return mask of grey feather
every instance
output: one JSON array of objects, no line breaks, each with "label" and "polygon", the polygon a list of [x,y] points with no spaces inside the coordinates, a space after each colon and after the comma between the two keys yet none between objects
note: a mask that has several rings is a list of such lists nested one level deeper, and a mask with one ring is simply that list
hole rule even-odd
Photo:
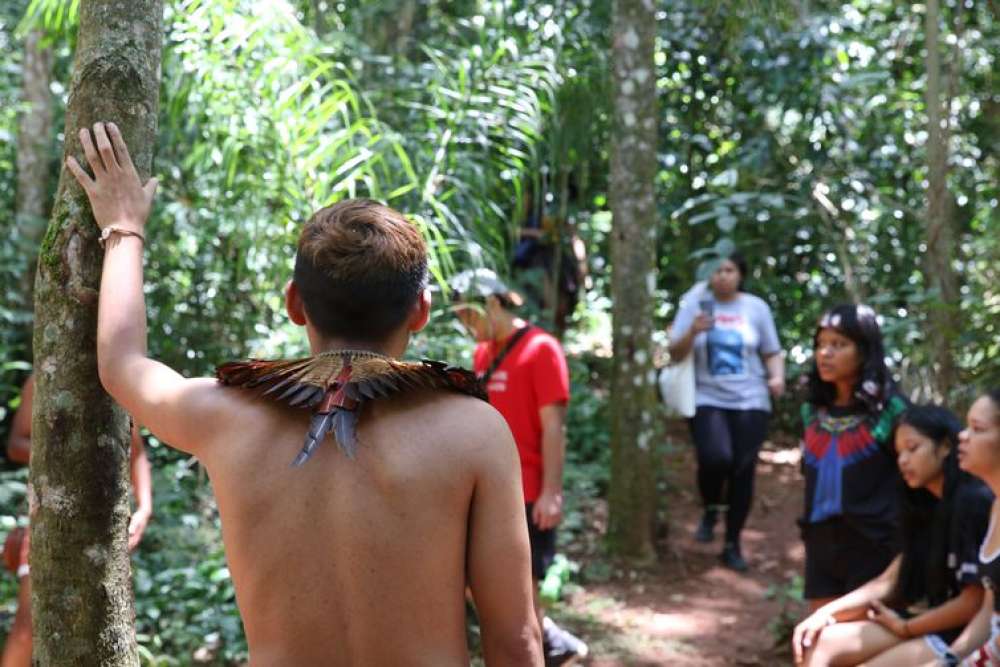
[{"label": "grey feather", "polygon": [[304,462],[308,460],[315,449],[329,431],[336,411],[324,413],[316,413],[311,420],[310,427],[303,446],[291,465],[295,467],[301,466]]},{"label": "grey feather", "polygon": [[[396,374],[391,377],[391,381],[395,383],[397,387],[406,388],[413,388],[419,386],[414,376],[418,374]],[[384,378],[383,381],[387,381]]]},{"label": "grey feather", "polygon": [[353,411],[334,408],[333,429],[336,439],[341,448],[348,457],[352,459],[355,457],[357,447],[356,432],[357,414]]},{"label": "grey feather", "polygon": [[387,396],[396,392],[400,389],[393,380],[389,377],[380,377],[372,380],[376,388],[381,392],[383,396]]},{"label": "grey feather", "polygon": [[293,407],[303,406],[306,404],[318,394],[322,394],[323,392],[322,388],[311,385],[304,385],[300,391],[289,401],[289,405]]},{"label": "grey feather", "polygon": [[297,382],[293,382],[291,386],[275,399],[279,401],[284,401],[286,400],[298,391],[305,385]]},{"label": "grey feather", "polygon": [[361,399],[361,395],[358,388],[357,383],[353,382],[348,382],[344,387],[344,392],[347,397],[353,401],[357,401]]},{"label": "grey feather", "polygon": [[273,385],[264,392],[261,396],[267,396],[280,390],[286,387],[290,383],[294,381],[293,377],[288,377]]}]

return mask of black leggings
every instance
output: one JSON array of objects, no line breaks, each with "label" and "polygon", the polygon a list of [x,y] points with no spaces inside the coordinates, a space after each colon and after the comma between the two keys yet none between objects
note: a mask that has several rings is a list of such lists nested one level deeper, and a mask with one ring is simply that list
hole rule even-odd
[{"label": "black leggings", "polygon": [[705,508],[711,509],[723,504],[728,506],[726,517],[726,542],[738,542],[752,504],[754,479],[758,453],[767,433],[769,413],[762,410],[734,410],[699,406],[690,422],[697,455],[699,488]]}]

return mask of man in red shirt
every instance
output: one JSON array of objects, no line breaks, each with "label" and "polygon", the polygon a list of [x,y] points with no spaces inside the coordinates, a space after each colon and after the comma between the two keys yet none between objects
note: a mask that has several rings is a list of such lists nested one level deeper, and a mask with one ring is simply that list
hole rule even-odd
[{"label": "man in red shirt", "polygon": [[562,519],[562,478],[565,449],[565,416],[569,393],[569,372],[561,345],[553,336],[517,316],[514,310],[524,303],[521,296],[510,289],[489,269],[465,271],[454,278],[452,284],[456,315],[477,342],[474,354],[474,369],[486,385],[489,401],[503,416],[511,430],[519,453],[532,559],[532,572],[535,607],[542,631],[546,665],[570,665],[588,654],[587,645],[546,617],[538,595],[538,584],[555,558],[556,529]]}]

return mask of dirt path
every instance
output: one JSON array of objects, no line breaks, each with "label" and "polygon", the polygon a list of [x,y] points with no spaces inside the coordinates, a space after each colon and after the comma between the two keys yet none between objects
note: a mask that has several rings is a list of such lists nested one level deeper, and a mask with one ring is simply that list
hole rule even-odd
[{"label": "dirt path", "polygon": [[605,524],[606,508],[601,502],[585,512],[594,537],[574,546],[570,558],[582,564],[580,578],[583,586],[571,588],[565,600],[551,614],[590,642],[591,655],[586,664],[596,666],[689,665],[693,667],[790,665],[784,633],[801,612],[800,603],[788,594],[801,587],[803,551],[795,520],[802,510],[802,489],[797,448],[777,449],[767,444],[759,462],[755,504],[744,535],[744,552],[752,571],[741,576],[720,566],[717,557],[721,544],[699,544],[691,538],[700,514],[694,479],[694,460],[689,446],[679,446],[668,462],[669,535],[664,540],[660,563],[647,571],[635,571],[617,567],[600,556],[599,536]]}]

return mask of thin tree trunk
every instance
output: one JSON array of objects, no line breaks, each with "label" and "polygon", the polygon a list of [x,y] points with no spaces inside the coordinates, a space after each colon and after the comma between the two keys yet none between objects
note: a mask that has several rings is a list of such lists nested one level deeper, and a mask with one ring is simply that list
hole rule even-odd
[{"label": "thin tree trunk", "polygon": [[616,0],[614,7],[612,56],[615,106],[610,187],[613,224],[611,247],[612,269],[614,371],[612,381],[612,472],[610,498],[609,543],[613,551],[631,558],[650,559],[656,557],[653,545],[655,509],[653,449],[657,440],[652,345],[653,296],[656,284],[655,248],[656,240],[654,183],[656,170],[657,126],[656,82],[654,60],[656,19],[653,4],[645,0]]},{"label": "thin tree trunk", "polygon": [[948,187],[949,135],[948,119],[944,116],[949,105],[942,105],[942,80],[940,60],[939,29],[940,12],[938,0],[927,0],[925,20],[925,37],[927,81],[925,93],[928,121],[927,155],[928,163],[928,181],[926,219],[927,251],[924,258],[926,283],[937,294],[930,301],[929,321],[931,326],[929,339],[934,363],[936,400],[944,400],[957,381],[957,372],[952,344],[960,328],[958,320],[958,279],[953,264],[955,254],[954,203]]},{"label": "thin tree trunk", "polygon": [[564,312],[563,306],[564,296],[562,289],[562,277],[564,257],[563,246],[568,214],[569,177],[570,169],[560,164],[558,177],[559,197],[559,208],[556,217],[551,241],[553,250],[552,262],[550,274],[552,278],[547,301],[550,305],[553,329],[560,341],[565,333],[566,319],[569,314]]},{"label": "thin tree trunk", "polygon": [[[45,229],[50,198],[49,185],[49,140],[52,135],[53,98],[50,89],[52,65],[52,51],[41,45],[42,34],[34,29],[26,36],[24,52],[22,99],[24,106],[19,121],[16,162],[17,168],[17,184],[15,212],[18,235],[25,243],[25,248],[33,251]],[[26,271],[20,291],[24,294],[24,301],[30,308],[34,271]]]},{"label": "thin tree trunk", "polygon": [[[41,247],[36,281],[34,349],[36,375],[31,470],[32,579],[36,665],[137,665],[129,560],[127,555],[129,430],[128,418],[101,388],[96,367],[96,316],[102,252],[97,241],[98,233],[85,196],[66,169],[62,170],[52,217]],[[144,178],[150,172],[157,122],[160,57],[162,40],[162,0],[82,0],[79,33],[65,127],[65,152],[84,162],[77,131],[98,121],[113,121],[122,129],[135,163]]]},{"label": "thin tree trunk", "polygon": [[324,3],[319,0],[311,0],[311,8],[313,16],[313,26],[318,36],[322,37],[326,35],[330,29],[326,17],[327,12],[332,11],[328,5],[332,3]]},{"label": "thin tree trunk", "polygon": [[866,292],[854,272],[854,264],[848,244],[847,229],[844,223],[839,219],[839,211],[826,195],[828,188],[821,183],[817,183],[812,192],[812,197],[818,203],[817,210],[835,247],[835,251],[843,273],[844,288],[852,302],[856,304],[864,303],[866,299]]},{"label": "thin tree trunk", "polygon": [[395,29],[392,35],[392,49],[398,54],[402,55],[408,53],[410,49],[411,38],[414,27],[417,14],[417,3],[413,0],[405,0],[395,9]]}]

